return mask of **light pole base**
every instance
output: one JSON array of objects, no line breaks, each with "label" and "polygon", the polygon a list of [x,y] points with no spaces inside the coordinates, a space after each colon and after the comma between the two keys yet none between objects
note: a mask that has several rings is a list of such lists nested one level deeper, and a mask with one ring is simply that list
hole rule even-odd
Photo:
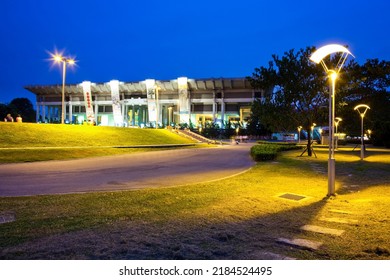
[{"label": "light pole base", "polygon": [[364,147],[365,149],[364,145],[361,145],[360,159],[363,160],[364,158]]},{"label": "light pole base", "polygon": [[334,158],[328,160],[328,192],[327,196],[334,196],[335,194],[335,160]]}]

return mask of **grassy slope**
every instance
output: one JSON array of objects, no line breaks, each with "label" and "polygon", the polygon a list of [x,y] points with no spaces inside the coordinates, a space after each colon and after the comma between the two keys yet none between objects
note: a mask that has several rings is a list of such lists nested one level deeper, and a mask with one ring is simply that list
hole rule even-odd
[{"label": "grassy slope", "polygon": [[[107,127],[85,126],[73,125],[14,123],[0,123],[0,158],[0,163],[21,162],[52,160],[59,160],[112,155],[144,151],[149,149],[126,149],[108,148],[112,146],[152,145],[165,144],[182,144],[191,143],[190,140],[179,136],[166,130]],[[8,150],[3,148],[14,148]],[[25,149],[35,147],[35,149]]]},{"label": "grassy slope", "polygon": [[172,133],[167,130],[163,130],[128,128],[70,125],[47,124],[11,123],[0,123],[0,147],[58,147],[81,146],[107,146],[169,144],[190,143],[190,141]]}]

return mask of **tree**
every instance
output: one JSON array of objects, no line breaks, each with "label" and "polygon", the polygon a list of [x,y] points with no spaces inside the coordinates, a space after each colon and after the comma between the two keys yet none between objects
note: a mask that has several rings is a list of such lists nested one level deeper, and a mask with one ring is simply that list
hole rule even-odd
[{"label": "tree", "polygon": [[8,106],[13,116],[20,115],[23,119],[23,121],[28,122],[35,122],[36,114],[36,113],[31,102],[28,98],[16,98],[12,100]]},{"label": "tree", "polygon": [[365,128],[372,130],[372,140],[375,145],[381,145],[390,146],[390,116],[388,113],[390,110],[390,95],[389,91],[390,85],[390,61],[380,61],[377,59],[368,59],[362,66],[355,63],[349,65],[346,70],[347,78],[342,82],[339,96],[340,100],[338,109],[339,115],[343,120],[343,129],[350,135],[360,135],[360,119],[357,113],[352,113],[355,106],[359,104],[365,104],[371,107],[365,118]]},{"label": "tree", "polygon": [[9,107],[5,104],[0,103],[0,119],[1,121],[4,120],[4,119],[9,112],[10,114],[10,110]]},{"label": "tree", "polygon": [[[257,115],[264,126],[274,131],[287,131],[296,130],[299,125],[303,126],[309,133],[314,122],[318,123],[326,120],[326,115],[328,100],[328,85],[326,81],[322,67],[310,61],[311,54],[315,51],[315,47],[308,47],[305,49],[301,49],[297,52],[293,49],[287,52],[280,58],[276,55],[272,56],[273,60],[269,62],[268,68],[263,67],[257,68],[250,78],[248,77],[252,87],[263,90],[267,93],[262,98],[255,101],[252,107],[252,113]],[[311,141],[311,136],[308,132],[308,142],[307,147],[308,155],[312,156]]]}]

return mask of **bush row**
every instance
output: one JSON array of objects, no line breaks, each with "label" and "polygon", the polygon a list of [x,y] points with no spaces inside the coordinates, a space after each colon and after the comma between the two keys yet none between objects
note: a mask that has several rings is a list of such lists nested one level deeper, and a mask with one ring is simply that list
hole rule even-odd
[{"label": "bush row", "polygon": [[284,151],[296,149],[301,149],[301,147],[297,146],[296,143],[275,142],[273,143],[268,142],[264,141],[260,141],[259,144],[252,147],[250,152],[252,157],[255,161],[263,161],[272,160],[276,159],[279,152]]}]

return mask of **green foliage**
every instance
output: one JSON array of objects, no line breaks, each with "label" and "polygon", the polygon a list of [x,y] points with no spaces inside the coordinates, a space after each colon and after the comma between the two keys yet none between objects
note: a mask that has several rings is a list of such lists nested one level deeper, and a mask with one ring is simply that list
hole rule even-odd
[{"label": "green foliage", "polygon": [[0,104],[0,117],[2,121],[8,113],[12,115],[15,120],[18,115],[22,116],[23,122],[35,122],[36,114],[36,113],[30,100],[26,98],[15,98],[8,104]]},{"label": "green foliage", "polygon": [[[290,50],[281,57],[273,55],[268,67],[255,68],[254,73],[248,79],[254,88],[262,90],[264,94],[263,98],[257,100],[253,103],[251,120],[256,128],[261,125],[265,128],[275,132],[295,131],[297,126],[303,126],[304,130],[309,131],[313,122],[327,127],[329,83],[323,68],[309,60],[310,55],[316,50],[313,46],[298,51]],[[365,130],[372,129],[374,144],[384,145],[390,141],[385,123],[390,122],[390,95],[389,91],[390,85],[390,62],[377,59],[369,59],[360,66],[354,59],[350,59],[339,74],[336,85],[336,108],[335,115],[344,119],[339,128],[339,132],[352,136],[360,136],[360,122],[359,115],[352,109],[359,104],[367,104],[372,108],[365,117]],[[331,70],[339,59],[339,54],[325,58],[325,62]],[[308,143],[312,142],[309,133]]]},{"label": "green foliage", "polygon": [[274,160],[276,159],[279,152],[284,151],[292,150],[296,149],[300,149],[301,148],[294,143],[278,142],[271,143],[271,142],[262,141],[258,141],[259,144],[252,147],[250,152],[252,157],[255,161],[263,161]]},{"label": "green foliage", "polygon": [[386,148],[390,148],[390,121],[380,122],[382,121],[375,121],[373,125],[373,132],[372,137],[371,139],[373,144],[377,146],[385,146]]},{"label": "green foliage", "polygon": [[310,47],[296,51],[293,49],[287,52],[281,57],[274,55],[272,56],[273,60],[269,62],[268,68],[262,67],[256,68],[252,76],[248,78],[252,86],[255,88],[263,90],[264,94],[263,98],[255,101],[252,107],[252,118],[257,117],[263,125],[273,131],[283,131],[296,130],[297,126],[301,125],[309,129],[313,122],[319,122],[324,119],[324,107],[327,103],[327,84],[324,77],[324,72],[320,65],[317,65],[310,61],[309,57],[316,48]]}]

